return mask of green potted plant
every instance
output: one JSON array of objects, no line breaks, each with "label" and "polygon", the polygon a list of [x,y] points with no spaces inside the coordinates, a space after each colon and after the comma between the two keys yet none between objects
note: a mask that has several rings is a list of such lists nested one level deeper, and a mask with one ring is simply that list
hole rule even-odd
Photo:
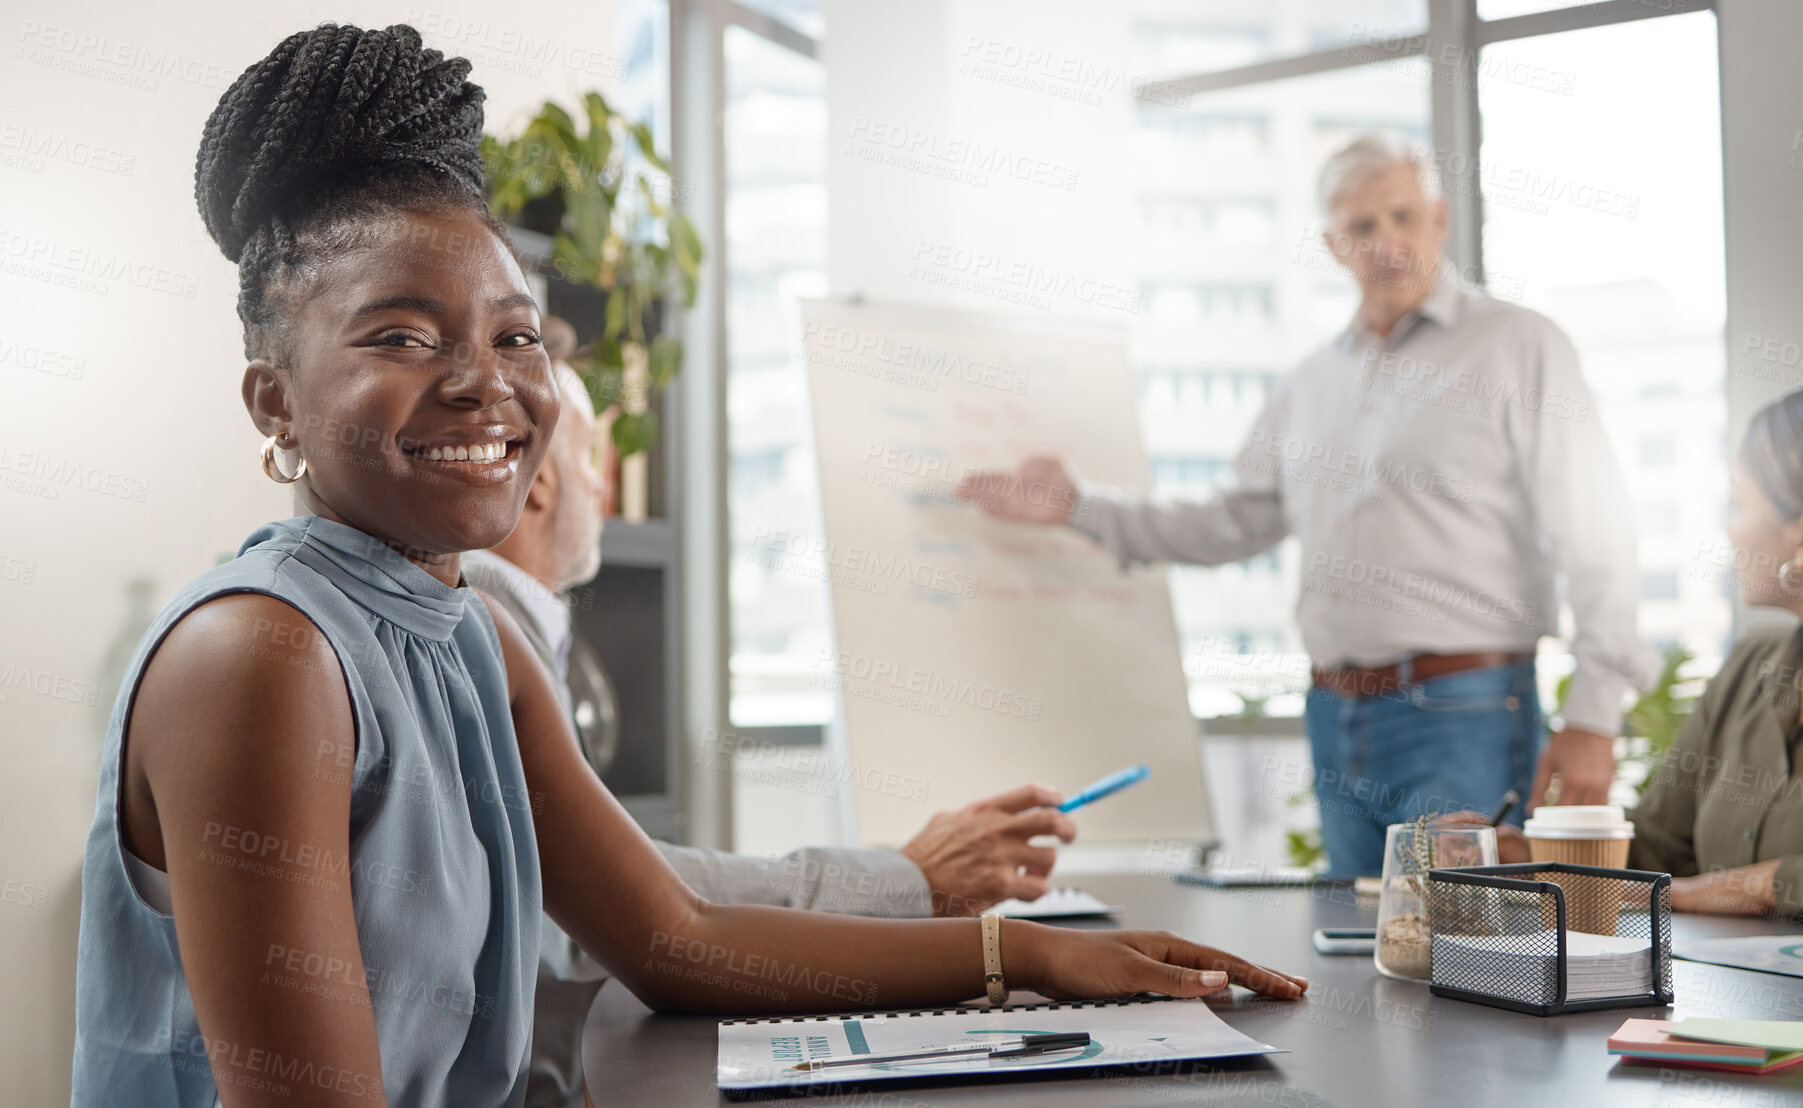
[{"label": "green potted plant", "polygon": [[484,135],[481,144],[491,208],[497,215],[551,236],[551,264],[561,278],[597,288],[606,295],[604,333],[586,347],[576,368],[583,374],[598,412],[619,406],[610,426],[612,440],[622,460],[645,451],[655,440],[657,427],[649,396],[672,381],[683,361],[682,345],[674,335],[657,333],[659,305],[673,299],[686,308],[694,303],[704,248],[691,222],[676,209],[667,160],[656,149],[650,127],[614,111],[599,92],[586,92],[576,115],[548,100],[516,135]]},{"label": "green potted plant", "polygon": [[[1674,644],[1665,647],[1661,672],[1651,689],[1638,698],[1625,717],[1629,738],[1617,768],[1618,778],[1626,776],[1630,767],[1638,768],[1640,776],[1634,786],[1636,798],[1643,794],[1695,705],[1701,681],[1695,677],[1687,678],[1680,672],[1696,659],[1684,646]],[[1569,689],[1570,675],[1565,675],[1557,683],[1556,700],[1561,711]]]}]

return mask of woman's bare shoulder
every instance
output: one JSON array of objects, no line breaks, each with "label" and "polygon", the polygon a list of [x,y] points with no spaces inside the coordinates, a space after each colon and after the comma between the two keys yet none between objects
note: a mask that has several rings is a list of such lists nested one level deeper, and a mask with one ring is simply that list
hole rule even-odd
[{"label": "woman's bare shoulder", "polygon": [[[335,650],[319,627],[289,602],[265,593],[243,592],[214,597],[194,607],[172,625],[146,661],[132,707],[131,738],[150,763],[166,748],[184,760],[214,756],[233,760],[252,755],[256,746],[268,754],[270,736],[310,734],[315,742],[351,741],[352,716],[344,672]],[[262,737],[258,743],[220,742],[248,731]]]}]

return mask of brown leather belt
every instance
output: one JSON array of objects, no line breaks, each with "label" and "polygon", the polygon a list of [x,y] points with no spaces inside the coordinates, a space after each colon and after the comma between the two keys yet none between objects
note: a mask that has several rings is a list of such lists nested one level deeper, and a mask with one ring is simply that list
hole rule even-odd
[{"label": "brown leather belt", "polygon": [[[1331,690],[1346,696],[1375,696],[1404,689],[1400,663],[1377,667],[1319,667],[1312,670],[1313,687]],[[1446,655],[1427,654],[1417,655],[1409,660],[1411,682],[1418,682],[1471,670],[1512,665],[1534,660],[1533,653],[1484,652]]]}]

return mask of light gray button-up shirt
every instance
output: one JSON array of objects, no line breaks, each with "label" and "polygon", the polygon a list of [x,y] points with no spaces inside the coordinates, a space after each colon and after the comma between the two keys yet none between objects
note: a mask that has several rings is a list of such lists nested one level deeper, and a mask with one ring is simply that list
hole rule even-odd
[{"label": "light gray button-up shirt", "polygon": [[[735,854],[658,842],[654,843],[683,880],[702,897],[717,903],[765,904],[838,913],[907,918],[932,916],[931,889],[923,873],[899,851],[855,848],[803,847],[780,857]],[[492,597],[511,613],[553,680],[552,686],[567,717],[572,710],[567,683],[567,662],[573,631],[568,603],[514,564],[489,550],[463,553],[461,563],[466,582]],[[560,970],[558,977],[574,980],[601,979],[603,971],[545,917],[545,959]]]},{"label": "light gray button-up shirt", "polygon": [[1640,579],[1632,503],[1569,338],[1544,315],[1470,291],[1445,274],[1421,306],[1380,339],[1355,323],[1279,381],[1235,461],[1235,481],[1206,500],[1147,500],[1087,485],[1071,521],[1128,564],[1153,561],[1219,564],[1244,560],[1295,534],[1303,557],[1297,617],[1305,647],[1316,665],[1385,665],[1419,653],[1533,651],[1540,636],[1559,632],[1559,579],[1573,613],[1575,669],[1564,706],[1566,724],[1613,734],[1620,729],[1624,692],[1649,685],[1657,673],[1657,657],[1637,636]]}]

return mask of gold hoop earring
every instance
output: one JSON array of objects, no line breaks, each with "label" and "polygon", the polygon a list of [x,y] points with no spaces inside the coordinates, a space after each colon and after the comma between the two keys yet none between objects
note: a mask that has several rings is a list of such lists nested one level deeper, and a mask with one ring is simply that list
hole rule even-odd
[{"label": "gold hoop earring", "polygon": [[287,484],[297,482],[307,471],[307,462],[303,456],[294,474],[285,477],[281,472],[280,466],[276,458],[276,452],[279,438],[284,437],[284,433],[281,435],[273,434],[267,437],[261,449],[261,463],[265,474],[278,483]]},{"label": "gold hoop earring", "polygon": [[1778,571],[1778,576],[1781,586],[1792,592],[1803,592],[1803,564],[1794,559],[1783,564]]}]

